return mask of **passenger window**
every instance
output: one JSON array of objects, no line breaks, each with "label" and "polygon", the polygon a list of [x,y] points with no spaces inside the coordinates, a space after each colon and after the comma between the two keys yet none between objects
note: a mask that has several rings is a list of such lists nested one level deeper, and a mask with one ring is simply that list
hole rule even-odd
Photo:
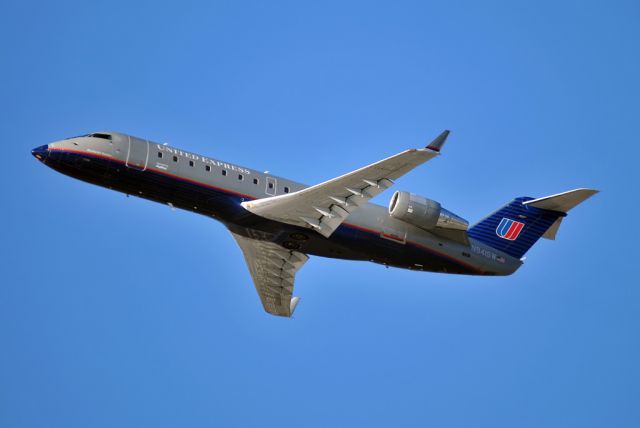
[{"label": "passenger window", "polygon": [[222,170],[222,175],[225,176],[227,175],[227,171],[226,170]]},{"label": "passenger window", "polygon": [[289,193],[289,187],[285,186],[284,189],[284,193]]},{"label": "passenger window", "polygon": [[208,164],[207,166],[206,164],[205,169],[207,172],[211,171],[211,168]]},{"label": "passenger window", "polygon": [[99,138],[104,139],[111,140],[112,138],[113,137],[109,134],[99,133],[93,133],[95,134],[90,134],[89,137]]},{"label": "passenger window", "polygon": [[238,180],[243,180],[243,175],[241,174],[238,175]]},{"label": "passenger window", "polygon": [[178,157],[177,156],[173,156],[173,160],[174,162],[178,162]]},{"label": "passenger window", "polygon": [[259,184],[259,181],[256,177],[255,179],[254,177],[253,182],[255,185]]},{"label": "passenger window", "polygon": [[268,188],[271,189],[275,188],[274,187],[274,184],[271,182],[268,183]]},{"label": "passenger window", "polygon": [[189,161],[189,166],[192,167],[194,166],[194,162],[193,161]]},{"label": "passenger window", "polygon": [[162,152],[158,152],[158,158],[162,158],[163,157],[163,153]]}]

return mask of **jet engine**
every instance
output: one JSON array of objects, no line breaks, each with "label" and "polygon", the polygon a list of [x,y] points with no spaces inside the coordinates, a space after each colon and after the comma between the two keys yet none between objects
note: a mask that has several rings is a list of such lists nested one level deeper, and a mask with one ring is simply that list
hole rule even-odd
[{"label": "jet engine", "polygon": [[464,219],[449,211],[443,208],[439,202],[412,193],[400,191],[396,191],[391,198],[389,205],[389,216],[426,230],[431,231],[437,228],[458,230],[465,231],[468,229],[468,222]]}]

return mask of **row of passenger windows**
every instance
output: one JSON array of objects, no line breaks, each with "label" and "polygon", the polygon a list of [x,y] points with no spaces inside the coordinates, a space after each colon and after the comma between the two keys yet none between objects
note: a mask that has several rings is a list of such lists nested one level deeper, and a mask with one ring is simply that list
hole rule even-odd
[{"label": "row of passenger windows", "polygon": [[[274,186],[274,182],[268,182],[268,188],[273,190]],[[205,165],[205,169],[208,173],[212,170],[210,165]],[[259,178],[253,178],[253,184],[258,185],[259,183]],[[288,186],[284,186],[284,193],[289,193],[290,190]],[[244,180],[244,174],[238,174],[238,180]],[[222,169],[221,173],[223,176],[227,176],[227,170]],[[193,160],[189,160],[189,166],[194,167],[195,165]],[[157,154],[158,158],[163,158],[163,152],[158,152]],[[174,155],[173,158],[173,162],[178,162],[178,157]]]}]

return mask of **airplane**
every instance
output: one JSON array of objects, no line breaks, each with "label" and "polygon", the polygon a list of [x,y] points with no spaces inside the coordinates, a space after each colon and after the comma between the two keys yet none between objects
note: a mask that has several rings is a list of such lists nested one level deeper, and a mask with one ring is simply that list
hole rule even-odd
[{"label": "airplane", "polygon": [[340,259],[370,261],[381,265],[420,271],[475,275],[511,275],[523,264],[523,256],[540,238],[555,239],[562,220],[571,209],[599,191],[581,188],[540,198],[517,197],[470,228],[468,221],[445,208],[438,202],[410,192],[396,191],[391,197],[388,208],[367,201],[392,186],[395,180],[440,154],[450,132],[446,130],[424,148],[410,149],[343,175],[312,186],[184,150],[117,132],[98,132],[56,141],[33,149],[32,154],[42,163],[63,174],[97,185],[210,217],[224,223],[241,249],[263,307],[268,314],[291,318],[300,299],[293,294],[295,275],[311,255]]}]

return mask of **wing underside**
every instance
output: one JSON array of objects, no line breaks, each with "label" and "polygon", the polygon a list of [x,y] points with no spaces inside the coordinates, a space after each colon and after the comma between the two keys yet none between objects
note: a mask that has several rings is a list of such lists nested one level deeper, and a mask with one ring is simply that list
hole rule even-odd
[{"label": "wing underside", "polygon": [[291,317],[300,298],[293,296],[293,291],[295,275],[308,259],[308,255],[295,251],[286,249],[277,244],[246,237],[232,232],[233,236],[241,248],[257,291],[265,311],[274,315],[286,317]]}]

